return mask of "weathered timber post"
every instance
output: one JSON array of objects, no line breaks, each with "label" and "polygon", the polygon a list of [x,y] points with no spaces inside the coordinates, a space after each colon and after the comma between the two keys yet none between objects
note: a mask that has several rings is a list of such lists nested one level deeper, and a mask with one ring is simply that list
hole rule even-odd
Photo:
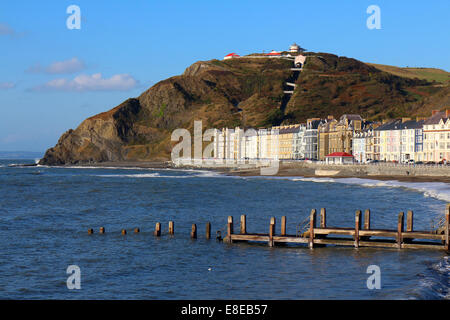
[{"label": "weathered timber post", "polygon": [[450,238],[449,240],[450,234],[450,204],[447,204],[446,208],[445,217],[445,249],[446,251],[450,251]]},{"label": "weathered timber post", "polygon": [[159,223],[156,223],[154,232],[154,236],[159,237],[161,236],[161,223],[157,222]]},{"label": "weathered timber post", "polygon": [[366,209],[365,211],[364,218],[364,230],[370,230],[370,213],[371,215],[370,209]]},{"label": "weathered timber post", "polygon": [[240,232],[241,234],[245,234],[247,233],[246,228],[246,215],[241,215],[240,220]]},{"label": "weathered timber post", "polygon": [[100,227],[99,232],[100,234],[104,234],[105,232],[105,228],[104,227]]},{"label": "weathered timber post", "polygon": [[274,245],[273,237],[275,234],[275,226],[276,222],[275,217],[272,217],[270,221],[269,232],[269,243],[268,243],[270,247],[273,247]]},{"label": "weathered timber post", "polygon": [[174,235],[174,223],[173,221],[169,221],[168,231],[169,235]]},{"label": "weathered timber post", "polygon": [[413,212],[412,210],[408,210],[407,213],[407,224],[406,231],[408,232],[412,232],[413,230]]},{"label": "weathered timber post", "polygon": [[88,233],[89,235],[93,234],[93,230],[91,227],[89,230],[88,228]]},{"label": "weathered timber post", "polygon": [[326,228],[326,210],[325,208],[321,208],[320,213],[320,227],[322,228]]},{"label": "weathered timber post", "polygon": [[208,241],[211,237],[211,224],[212,223],[208,222],[206,224],[206,239],[208,239]]},{"label": "weathered timber post", "polygon": [[310,215],[310,220],[309,239],[309,247],[311,250],[314,246],[314,229],[316,226],[316,209],[312,209]]},{"label": "weathered timber post", "polygon": [[192,224],[191,233],[191,237],[192,239],[196,239],[197,237],[197,228],[196,224]]},{"label": "weathered timber post", "polygon": [[126,235],[127,233],[126,229],[122,229],[121,232],[122,235]]},{"label": "weathered timber post", "polygon": [[227,234],[226,239],[229,243],[232,243],[231,235],[233,234],[233,218],[232,216],[228,216],[227,230]]},{"label": "weathered timber post", "polygon": [[401,248],[402,241],[403,241],[402,237],[402,233],[404,230],[404,212],[400,212],[398,216],[397,236],[397,240],[398,248]]},{"label": "weathered timber post", "polygon": [[135,228],[134,231],[134,233],[139,233],[140,231],[140,229],[139,228]]},{"label": "weathered timber post", "polygon": [[287,220],[286,216],[282,216],[281,221],[281,236],[286,236],[286,228]]},{"label": "weathered timber post", "polygon": [[357,210],[355,214],[355,237],[354,235],[355,244],[354,242],[355,248],[359,248],[359,239],[360,241],[359,233],[361,226],[361,218],[362,214],[361,210]]}]

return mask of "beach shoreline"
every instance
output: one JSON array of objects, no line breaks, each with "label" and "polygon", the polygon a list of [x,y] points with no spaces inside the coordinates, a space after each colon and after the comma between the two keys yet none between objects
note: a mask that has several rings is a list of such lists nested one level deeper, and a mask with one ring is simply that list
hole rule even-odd
[{"label": "beach shoreline", "polygon": [[[450,168],[443,170],[444,174],[437,174],[433,175],[433,172],[425,174],[421,174],[417,172],[409,175],[409,171],[413,172],[413,167],[396,168],[400,174],[395,174],[390,167],[389,174],[375,173],[369,173],[360,167],[354,168],[347,166],[338,167],[334,166],[320,166],[286,163],[281,163],[277,173],[270,176],[279,177],[327,178],[339,179],[350,178],[355,178],[386,181],[391,180],[395,180],[403,182],[435,182],[450,183]],[[84,164],[74,164],[61,166],[62,168],[67,167],[92,168],[96,167],[101,168],[153,169],[202,170],[216,172],[224,175],[245,177],[262,176],[259,167],[251,168],[199,166],[190,165],[174,166],[170,161],[142,161],[132,162],[123,161],[119,162],[107,162]],[[319,170],[321,174],[316,174]]]}]

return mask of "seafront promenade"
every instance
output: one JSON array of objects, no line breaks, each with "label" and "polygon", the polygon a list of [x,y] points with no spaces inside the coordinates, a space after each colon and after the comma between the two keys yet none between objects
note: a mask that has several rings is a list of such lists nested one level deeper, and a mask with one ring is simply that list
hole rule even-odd
[{"label": "seafront promenade", "polygon": [[423,165],[405,164],[382,162],[367,164],[326,164],[325,162],[313,161],[298,161],[290,160],[270,161],[204,161],[188,161],[172,163],[175,168],[181,168],[213,169],[236,175],[259,175],[260,168],[271,166],[272,167],[278,166],[278,171],[273,175],[280,176],[330,177],[348,177],[371,178],[394,178],[413,179],[422,178],[429,181],[440,181],[450,183],[450,165]]}]

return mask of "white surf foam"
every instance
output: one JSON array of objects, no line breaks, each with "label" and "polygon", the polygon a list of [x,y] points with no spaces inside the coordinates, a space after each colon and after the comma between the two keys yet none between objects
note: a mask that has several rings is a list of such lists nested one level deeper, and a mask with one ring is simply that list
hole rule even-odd
[{"label": "white surf foam", "polygon": [[303,178],[293,177],[289,179],[295,181],[304,181],[322,183],[338,183],[359,185],[365,187],[376,187],[399,188],[403,188],[418,191],[422,193],[427,197],[432,197],[444,201],[450,202],[450,185],[442,182],[402,182],[395,180],[382,181],[369,179],[355,178]]},{"label": "white surf foam", "polygon": [[198,178],[207,178],[226,177],[215,172],[207,171],[192,171],[190,172],[195,174],[183,175],[162,175],[158,173],[154,173],[132,174],[111,174],[93,175],[98,177],[119,178],[168,178],[175,179]]}]

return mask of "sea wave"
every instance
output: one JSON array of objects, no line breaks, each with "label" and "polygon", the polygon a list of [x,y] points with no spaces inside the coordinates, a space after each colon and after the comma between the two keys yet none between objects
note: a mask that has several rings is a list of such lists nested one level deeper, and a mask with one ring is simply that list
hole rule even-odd
[{"label": "sea wave", "polygon": [[450,300],[450,257],[444,256],[439,262],[429,265],[424,274],[420,274],[421,278],[417,287],[413,290],[412,296],[416,296],[420,299],[443,299]]},{"label": "sea wave", "polygon": [[384,181],[359,178],[303,178],[293,177],[289,180],[296,181],[305,181],[321,183],[338,183],[359,185],[365,187],[378,187],[399,188],[403,188],[416,191],[423,193],[427,197],[432,197],[444,201],[450,202],[450,185],[442,182],[404,182],[393,180]]},{"label": "sea wave", "polygon": [[198,178],[210,178],[225,177],[217,173],[209,171],[194,171],[193,170],[194,174],[184,175],[162,175],[159,173],[153,173],[131,174],[111,174],[93,175],[97,177],[120,178],[162,178],[175,179]]}]

